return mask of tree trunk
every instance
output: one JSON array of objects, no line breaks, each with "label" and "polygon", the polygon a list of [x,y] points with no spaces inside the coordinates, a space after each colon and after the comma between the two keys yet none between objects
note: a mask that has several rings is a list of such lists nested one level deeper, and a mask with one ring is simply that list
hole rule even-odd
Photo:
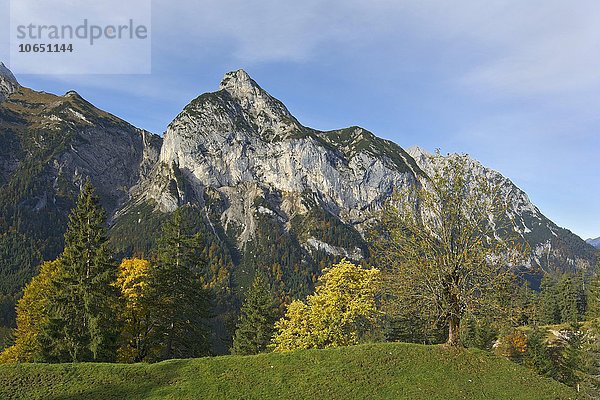
[{"label": "tree trunk", "polygon": [[455,317],[451,317],[448,322],[449,322],[449,326],[448,339],[445,345],[452,347],[457,347],[461,346],[460,335],[459,331],[460,329],[460,320]]}]

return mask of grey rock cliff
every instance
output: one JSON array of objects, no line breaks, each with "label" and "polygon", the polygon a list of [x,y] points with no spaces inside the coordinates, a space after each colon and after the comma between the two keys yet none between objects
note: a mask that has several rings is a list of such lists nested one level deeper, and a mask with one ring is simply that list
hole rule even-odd
[{"label": "grey rock cliff", "polygon": [[[205,189],[214,189],[229,207],[221,214],[221,222],[225,227],[232,223],[241,227],[237,240],[242,245],[253,236],[254,216],[258,209],[252,205],[255,198],[267,198],[269,193],[275,193],[283,199],[280,203],[269,204],[272,212],[279,216],[284,223],[288,222],[297,214],[306,213],[309,208],[302,199],[313,199],[321,206],[345,223],[360,226],[374,209],[378,209],[394,188],[412,184],[415,180],[415,174],[407,159],[411,158],[394,144],[390,150],[383,148],[378,155],[371,151],[352,151],[352,146],[365,140],[375,147],[378,139],[359,127],[340,133],[352,139],[345,147],[337,141],[340,131],[324,132],[313,130],[303,126],[292,116],[285,106],[262,89],[242,70],[226,74],[217,92],[202,95],[190,103],[169,126],[165,135],[158,166],[149,180],[142,185],[144,195],[156,201],[162,211],[169,211],[186,202],[202,203]],[[170,191],[166,189],[175,176],[173,168],[177,169],[186,180],[187,191]],[[404,154],[405,160],[397,155]]]},{"label": "grey rock cliff", "polygon": [[12,73],[1,61],[0,64],[0,102],[5,100],[9,96],[17,90],[20,86],[14,75]]},{"label": "grey rock cliff", "polygon": [[[162,212],[169,212],[184,204],[194,204],[210,214],[207,197],[221,204],[217,217],[210,221],[211,226],[219,225],[232,236],[239,249],[244,250],[247,242],[253,240],[262,218],[269,217],[299,238],[301,247],[306,251],[319,250],[332,255],[363,256],[355,247],[341,248],[321,237],[298,233],[298,227],[291,224],[295,217],[309,214],[316,208],[324,210],[340,222],[363,234],[366,222],[373,218],[394,189],[400,189],[424,180],[433,163],[444,162],[444,157],[436,157],[417,147],[405,151],[394,143],[380,139],[364,129],[356,127],[326,132],[305,127],[290,113],[283,103],[271,96],[242,70],[226,73],[217,92],[203,94],[194,100],[168,125],[157,166],[134,190],[135,202],[150,201]],[[575,269],[589,264],[586,257],[579,257],[571,242],[583,242],[573,234],[558,227],[543,215],[522,190],[501,174],[471,160],[472,172],[499,183],[511,204],[510,212],[517,222],[517,231],[534,249],[531,263],[551,268],[548,254],[552,254],[552,265],[563,265]]]},{"label": "grey rock cliff", "polygon": [[[547,271],[558,270],[585,270],[591,268],[594,256],[592,249],[584,243],[582,239],[565,229],[559,227],[544,215],[540,211],[530,200],[526,193],[516,186],[511,180],[494,170],[486,167],[476,160],[469,159],[470,173],[474,176],[482,176],[488,181],[497,184],[501,194],[508,202],[507,217],[511,219],[515,226],[515,233],[521,237],[531,248],[531,257],[527,266],[531,268],[538,266]],[[435,166],[444,165],[450,159],[458,155],[452,154],[444,156],[437,154],[431,154],[415,145],[407,150],[424,172],[430,173]]]},{"label": "grey rock cliff", "polygon": [[[5,144],[0,150],[0,208],[2,219],[10,224],[19,223],[28,234],[50,243],[48,252],[43,252],[50,257],[59,252],[68,213],[84,180],[90,178],[111,218],[114,212],[129,199],[129,190],[154,167],[157,161],[161,144],[161,139],[93,106],[74,91],[59,96],[20,87],[0,104],[0,142]],[[28,222],[14,220],[18,216]]]}]

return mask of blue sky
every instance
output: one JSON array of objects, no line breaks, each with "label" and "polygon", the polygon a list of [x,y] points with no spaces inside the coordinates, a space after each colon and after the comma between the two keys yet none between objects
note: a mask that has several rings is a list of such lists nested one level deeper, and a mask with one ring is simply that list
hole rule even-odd
[{"label": "blue sky", "polygon": [[[185,0],[176,2],[159,0],[152,1],[152,75],[99,75],[43,76],[15,74],[23,85],[58,94],[74,89],[94,104],[148,130],[161,134],[169,122],[191,99],[204,92],[216,90],[224,72],[243,67],[260,85],[284,102],[301,123],[321,130],[359,125],[406,148],[415,144],[427,149],[467,153],[513,180],[549,218],[584,238],[600,236],[600,107],[600,2],[595,0],[563,1],[544,0],[486,1],[311,0],[297,1],[269,0]],[[8,0],[0,0],[0,60],[8,59]]]}]

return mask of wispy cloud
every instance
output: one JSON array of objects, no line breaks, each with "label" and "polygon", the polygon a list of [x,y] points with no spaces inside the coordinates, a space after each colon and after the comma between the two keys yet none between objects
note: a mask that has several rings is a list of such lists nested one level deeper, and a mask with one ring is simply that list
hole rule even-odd
[{"label": "wispy cloud", "polygon": [[[470,51],[462,66],[464,72],[457,82],[478,89],[488,89],[510,95],[546,94],[584,90],[600,85],[600,2],[593,0],[581,0],[575,3],[556,0],[508,1],[465,0],[454,2],[442,2],[429,0],[409,1],[308,0],[301,2],[226,0],[207,0],[200,2],[185,0],[173,8],[170,3],[155,1],[154,12],[161,17],[156,20],[157,37],[169,38],[168,30],[175,28],[186,33],[186,37],[179,36],[178,40],[199,45],[217,42],[229,47],[241,63],[256,63],[278,61],[306,62],[328,48],[376,45],[403,40],[407,35],[421,41],[423,46],[447,46],[447,53]],[[162,45],[168,49],[170,41],[166,40]]]}]

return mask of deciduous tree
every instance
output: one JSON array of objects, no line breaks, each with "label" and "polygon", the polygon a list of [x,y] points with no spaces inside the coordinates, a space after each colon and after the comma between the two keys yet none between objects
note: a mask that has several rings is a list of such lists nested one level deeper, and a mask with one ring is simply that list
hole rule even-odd
[{"label": "deciduous tree", "polygon": [[285,316],[276,323],[277,332],[274,339],[275,351],[289,351],[297,349],[320,348],[354,345],[377,334],[379,312],[376,301],[376,294],[379,289],[379,269],[366,269],[343,260],[326,271],[318,280],[315,293],[307,297],[306,302],[298,300],[294,301],[289,305]]},{"label": "deciduous tree", "polygon": [[122,301],[120,316],[122,320],[122,326],[119,339],[118,362],[137,362],[144,361],[151,351],[149,337],[151,333],[151,315],[152,311],[148,299],[148,291],[150,267],[150,261],[139,258],[123,259],[119,267],[119,274],[116,281],[116,285],[120,290]]},{"label": "deciduous tree", "polygon": [[15,340],[14,344],[3,351],[0,355],[0,362],[6,363],[27,362],[40,361],[41,354],[40,333],[42,329],[48,322],[47,310],[49,298],[48,294],[51,288],[51,284],[59,270],[59,265],[60,261],[50,261],[42,264],[39,274],[33,278],[27,285],[24,290],[23,296],[18,302],[16,307],[17,315],[17,327],[14,332]]},{"label": "deciduous tree", "polygon": [[466,317],[484,314],[499,317],[511,306],[511,295],[515,290],[513,273],[510,266],[522,257],[517,240],[511,234],[514,224],[501,186],[486,177],[472,172],[473,166],[467,156],[455,155],[444,158],[438,157],[432,160],[432,169],[422,185],[418,184],[396,194],[384,209],[373,248],[374,258],[385,272],[386,293],[396,300],[396,309],[405,313],[421,315],[448,328],[447,345],[460,346],[460,324]]}]

